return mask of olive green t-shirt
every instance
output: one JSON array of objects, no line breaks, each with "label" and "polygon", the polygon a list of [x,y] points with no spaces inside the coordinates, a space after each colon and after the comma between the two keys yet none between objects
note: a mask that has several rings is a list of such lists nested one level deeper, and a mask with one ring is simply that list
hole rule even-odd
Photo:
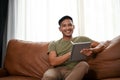
[{"label": "olive green t-shirt", "polygon": [[[70,40],[65,40],[61,39],[56,41],[52,41],[49,45],[48,48],[48,52],[52,51],[56,51],[58,57],[59,56],[63,55],[71,51],[72,49],[72,45],[71,41],[75,43],[80,42],[92,42],[93,40],[87,37],[83,36],[77,36],[79,37],[75,37]],[[62,64],[58,66],[67,66],[71,68],[72,68],[79,62],[75,61],[77,62],[73,62],[69,60],[66,61]]]}]

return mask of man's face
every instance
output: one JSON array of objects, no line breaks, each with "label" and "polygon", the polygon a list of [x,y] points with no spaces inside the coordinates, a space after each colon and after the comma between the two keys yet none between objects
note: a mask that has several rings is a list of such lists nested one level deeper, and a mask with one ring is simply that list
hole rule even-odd
[{"label": "man's face", "polygon": [[71,37],[73,32],[74,28],[73,22],[69,19],[65,19],[60,25],[59,29],[62,33],[64,37]]}]

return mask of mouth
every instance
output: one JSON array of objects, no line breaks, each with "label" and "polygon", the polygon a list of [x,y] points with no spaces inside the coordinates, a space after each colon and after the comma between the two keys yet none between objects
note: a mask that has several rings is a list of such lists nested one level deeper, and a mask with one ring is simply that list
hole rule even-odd
[{"label": "mouth", "polygon": [[70,35],[72,34],[72,31],[71,30],[67,30],[66,32],[65,30],[65,34]]},{"label": "mouth", "polygon": [[69,31],[66,31],[66,33],[71,33],[70,29]]}]

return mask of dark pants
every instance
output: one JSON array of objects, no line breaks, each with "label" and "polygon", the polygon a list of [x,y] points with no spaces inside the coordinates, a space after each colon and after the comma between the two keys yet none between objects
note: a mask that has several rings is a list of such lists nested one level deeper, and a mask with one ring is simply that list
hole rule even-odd
[{"label": "dark pants", "polygon": [[70,68],[63,66],[65,67],[60,67],[48,69],[44,74],[42,80],[82,80],[82,79],[84,76],[88,71],[89,66],[87,62],[83,61],[82,61],[76,65],[73,69],[68,69]]}]

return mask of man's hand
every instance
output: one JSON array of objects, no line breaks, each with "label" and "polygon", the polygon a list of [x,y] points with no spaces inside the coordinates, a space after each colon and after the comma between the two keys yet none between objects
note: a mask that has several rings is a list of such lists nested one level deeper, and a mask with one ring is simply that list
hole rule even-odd
[{"label": "man's hand", "polygon": [[87,48],[83,49],[79,52],[87,56],[90,56],[93,52],[91,48]]},{"label": "man's hand", "polygon": [[71,57],[71,52],[69,52],[68,53]]}]

